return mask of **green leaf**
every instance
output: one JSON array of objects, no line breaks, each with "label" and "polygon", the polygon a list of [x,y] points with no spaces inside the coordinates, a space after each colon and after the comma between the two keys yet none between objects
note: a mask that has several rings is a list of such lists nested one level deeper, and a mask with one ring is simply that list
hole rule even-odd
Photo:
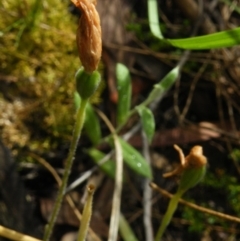
[{"label": "green leaf", "polygon": [[158,5],[156,0],[148,0],[148,16],[150,29],[153,35],[158,38],[161,39],[163,39],[164,38],[161,32],[159,21],[158,10]]},{"label": "green leaf", "polygon": [[140,153],[134,148],[122,139],[120,137],[119,139],[122,149],[123,153],[123,157],[126,164],[134,171],[138,174],[143,176],[145,177],[152,178],[152,175],[151,168]]},{"label": "green leaf", "polygon": [[159,21],[158,8],[156,0],[148,0],[148,16],[151,33],[161,41],[164,43],[178,48],[190,50],[200,50],[209,49],[224,48],[234,46],[240,44],[240,27],[211,34],[195,37],[186,38],[182,39],[164,39],[164,38],[161,32]]},{"label": "green leaf", "polygon": [[135,235],[128,222],[122,214],[120,214],[119,226],[119,230],[122,238],[123,238],[124,241],[138,241],[138,240]]},{"label": "green leaf", "polygon": [[120,63],[118,63],[116,67],[117,87],[119,96],[117,110],[117,122],[118,126],[122,124],[126,121],[129,112],[131,101],[131,81],[130,74],[128,68],[124,65]]},{"label": "green leaf", "polygon": [[[100,141],[102,137],[100,123],[98,118],[90,103],[88,103],[86,107],[85,118],[84,126],[83,127],[88,137],[91,141],[93,145],[97,145]],[[80,106],[81,102],[81,98],[78,92],[76,90],[74,93],[74,104],[77,110]]]},{"label": "green leaf", "polygon": [[175,39],[177,40],[171,39],[165,39],[166,43],[179,48],[193,50],[212,49],[229,47],[240,44],[240,27],[237,28],[207,35],[182,39]]},{"label": "green leaf", "polygon": [[154,116],[151,110],[148,108],[144,106],[139,106],[136,108],[141,118],[142,126],[145,133],[147,137],[149,144],[151,143],[155,130],[155,121]]},{"label": "green leaf", "polygon": [[[115,178],[115,171],[116,167],[115,166],[115,162],[113,160],[109,160],[104,163],[105,164],[99,165],[99,168],[110,177],[113,178]],[[87,150],[88,155],[92,157],[92,158],[96,164],[99,164],[99,161],[104,158],[105,154],[94,148],[92,148]]]},{"label": "green leaf", "polygon": [[153,90],[152,90],[147,98],[141,105],[145,105],[145,106],[149,104],[156,99],[161,98],[162,98],[165,93],[170,89],[175,82],[179,74],[180,69],[179,66],[177,66],[169,72],[158,84],[154,85],[154,86]]},{"label": "green leaf", "polygon": [[100,124],[99,119],[95,113],[95,112],[93,109],[91,104],[89,103],[88,102],[86,109],[86,114],[84,126],[84,129],[89,138],[94,145],[98,144],[100,141],[102,137]]}]

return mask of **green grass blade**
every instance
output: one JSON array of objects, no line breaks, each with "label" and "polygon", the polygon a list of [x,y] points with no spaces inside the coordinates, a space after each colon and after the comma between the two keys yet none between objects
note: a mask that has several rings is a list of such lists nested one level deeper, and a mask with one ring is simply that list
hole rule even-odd
[{"label": "green grass blade", "polygon": [[229,47],[240,44],[240,27],[237,28],[207,35],[200,36],[198,37],[194,37],[182,39],[175,39],[177,40],[171,39],[165,39],[166,43],[178,48],[193,50],[212,49]]},{"label": "green grass blade", "polygon": [[158,13],[158,8],[156,0],[148,0],[148,16],[150,29],[152,34],[163,42],[167,44],[178,48],[190,50],[197,50],[212,49],[229,47],[234,46],[240,44],[240,27],[234,29],[222,31],[220,32],[206,35],[181,39],[164,39],[164,38],[161,32]]},{"label": "green grass blade", "polygon": [[150,29],[153,35],[158,38],[161,39],[163,39],[164,38],[161,32],[159,21],[158,9],[158,5],[156,0],[148,0],[148,17]]}]

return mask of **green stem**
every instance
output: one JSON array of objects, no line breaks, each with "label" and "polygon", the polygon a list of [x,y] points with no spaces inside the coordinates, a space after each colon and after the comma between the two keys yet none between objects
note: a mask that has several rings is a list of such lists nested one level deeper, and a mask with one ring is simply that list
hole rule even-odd
[{"label": "green stem", "polygon": [[56,200],[50,219],[49,223],[50,224],[46,225],[43,241],[48,241],[50,238],[57,216],[59,212],[64,195],[67,184],[71,169],[74,159],[74,157],[79,139],[81,134],[82,129],[85,117],[85,112],[86,106],[88,102],[88,99],[82,99],[81,104],[77,112],[77,114],[75,126],[73,132],[73,138],[71,144],[66,162],[66,166],[65,167],[61,186],[60,187]]},{"label": "green stem", "polygon": [[92,204],[93,196],[95,189],[95,187],[94,186],[90,184],[88,187],[88,194],[86,202],[84,208],[81,221],[80,227],[78,235],[77,241],[85,241],[86,239],[87,232],[89,227],[89,223],[91,218],[92,212]]},{"label": "green stem", "polygon": [[175,211],[178,205],[179,200],[183,194],[184,192],[185,191],[178,190],[176,194],[172,197],[169,203],[168,208],[163,218],[160,226],[158,230],[157,234],[155,238],[155,241],[160,241],[164,232],[166,228],[170,222]]}]

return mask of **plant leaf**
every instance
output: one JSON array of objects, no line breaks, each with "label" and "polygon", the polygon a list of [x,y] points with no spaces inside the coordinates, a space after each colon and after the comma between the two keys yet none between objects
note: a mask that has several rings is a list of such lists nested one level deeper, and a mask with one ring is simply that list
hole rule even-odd
[{"label": "plant leaf", "polygon": [[[110,177],[113,178],[115,178],[115,171],[116,167],[115,166],[115,162],[113,160],[109,160],[104,163],[105,164],[99,165],[99,168]],[[100,151],[95,148],[91,148],[87,150],[88,155],[92,157],[92,158],[96,164],[99,164],[99,161],[104,158],[105,154],[104,153]]]},{"label": "plant leaf", "polygon": [[139,106],[138,105],[137,110],[141,118],[142,126],[145,133],[147,137],[149,144],[151,143],[155,130],[155,121],[154,116],[151,110],[148,108],[144,106]]},{"label": "plant leaf", "polygon": [[234,46],[240,44],[240,27],[232,29],[206,35],[181,39],[164,39],[164,38],[161,32],[159,20],[157,1],[155,0],[148,0],[148,16],[150,29],[152,34],[159,39],[164,43],[178,48],[192,50],[200,50],[209,49],[224,48]]},{"label": "plant leaf", "polygon": [[156,99],[161,98],[162,98],[165,93],[170,89],[175,82],[179,74],[180,69],[179,66],[177,66],[171,70],[158,84],[155,84],[153,89],[150,93],[146,100],[141,104],[139,105],[145,105],[145,106],[149,104]]},{"label": "plant leaf", "polygon": [[128,68],[124,65],[120,63],[118,63],[116,67],[117,87],[119,96],[117,110],[117,122],[118,126],[126,121],[130,107],[131,101],[131,81],[130,74]]},{"label": "plant leaf", "polygon": [[161,32],[159,21],[158,10],[158,5],[156,0],[148,0],[148,17],[150,29],[153,35],[156,37],[160,39],[162,39],[164,38]]},{"label": "plant leaf", "polygon": [[123,139],[119,138],[120,143],[122,147],[123,153],[123,157],[126,164],[134,171],[138,174],[151,179],[152,178],[152,174],[150,166],[148,164],[140,153],[134,148],[126,142]]},{"label": "plant leaf", "polygon": [[80,106],[81,100],[80,96],[76,90],[74,93],[74,104],[76,111]]},{"label": "plant leaf", "polygon": [[102,137],[100,123],[98,118],[93,109],[91,104],[89,103],[88,102],[86,109],[86,116],[84,125],[84,129],[89,138],[94,145],[98,144]]},{"label": "plant leaf", "polygon": [[138,240],[135,235],[128,222],[125,218],[121,212],[120,216],[119,225],[119,229],[121,236],[122,237],[124,241],[138,241]]},{"label": "plant leaf", "polygon": [[[88,102],[86,109],[86,114],[85,118],[84,127],[83,127],[88,137],[94,145],[98,144],[102,137],[100,123],[98,118],[93,109],[91,104],[89,103]],[[75,91],[74,94],[74,104],[77,110],[80,106],[81,102],[81,98],[77,91]]]},{"label": "plant leaf", "polygon": [[164,41],[172,46],[184,49],[195,50],[209,49],[222,48],[229,47],[240,44],[240,27],[232,29],[211,34],[201,36],[182,39],[165,39]]}]

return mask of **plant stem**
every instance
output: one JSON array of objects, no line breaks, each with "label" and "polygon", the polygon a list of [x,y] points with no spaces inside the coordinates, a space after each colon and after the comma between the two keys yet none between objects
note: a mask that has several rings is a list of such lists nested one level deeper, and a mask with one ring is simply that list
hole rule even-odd
[{"label": "plant stem", "polygon": [[46,225],[43,241],[48,241],[50,238],[53,228],[54,225],[57,218],[65,192],[72,165],[74,160],[74,156],[76,151],[77,146],[81,133],[85,117],[85,112],[86,106],[88,102],[88,99],[82,99],[81,104],[77,112],[77,114],[75,126],[73,132],[73,138],[71,144],[66,162],[66,166],[65,167],[61,186],[60,187],[56,200],[50,219],[49,223],[50,224]]},{"label": "plant stem", "polygon": [[77,241],[85,241],[86,239],[87,232],[89,227],[89,224],[92,213],[92,204],[93,196],[95,189],[95,187],[94,186],[90,184],[88,187],[88,194],[86,202],[84,208],[81,222],[80,227],[80,229],[78,235]]},{"label": "plant stem", "polygon": [[185,192],[181,190],[178,190],[177,192],[172,198],[169,203],[168,208],[163,218],[160,226],[158,230],[157,234],[155,238],[155,241],[160,241],[163,234],[166,228],[170,222],[175,211],[178,205],[179,200],[183,194]]},{"label": "plant stem", "polygon": [[35,238],[18,232],[14,230],[7,228],[1,225],[0,226],[0,239],[2,240],[1,236],[2,237],[8,238],[7,239],[7,240],[11,240],[20,241],[18,240],[25,241],[42,241],[40,240]]}]

